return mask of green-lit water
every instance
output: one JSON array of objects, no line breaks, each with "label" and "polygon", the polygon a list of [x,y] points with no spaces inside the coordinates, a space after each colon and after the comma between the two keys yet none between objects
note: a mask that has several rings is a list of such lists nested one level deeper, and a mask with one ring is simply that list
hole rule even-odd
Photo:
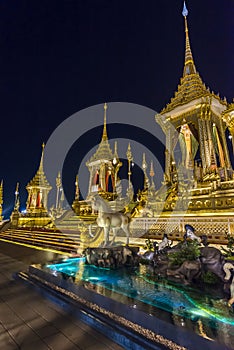
[{"label": "green-lit water", "polygon": [[208,338],[215,339],[230,346],[234,343],[234,314],[228,305],[225,296],[221,293],[210,293],[197,289],[174,284],[168,282],[164,280],[159,281],[148,273],[146,266],[141,266],[137,269],[124,269],[114,270],[106,269],[84,264],[84,259],[76,259],[72,258],[60,263],[47,265],[48,268],[54,271],[53,273],[61,273],[73,277],[77,282],[81,281],[87,288],[91,288],[97,292],[120,301],[142,309],[146,312],[183,327],[188,328],[201,335]]}]

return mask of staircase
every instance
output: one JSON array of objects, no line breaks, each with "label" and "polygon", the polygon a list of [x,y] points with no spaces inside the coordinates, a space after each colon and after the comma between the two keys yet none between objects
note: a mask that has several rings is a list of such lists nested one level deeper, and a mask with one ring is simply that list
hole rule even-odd
[{"label": "staircase", "polygon": [[54,250],[65,253],[70,253],[72,254],[77,253],[77,250],[80,246],[80,233],[77,231],[71,231],[69,230],[61,232],[52,230],[42,229],[17,228],[19,229],[10,228],[5,231],[0,233],[0,240],[26,245],[32,247],[41,247],[47,249]]}]

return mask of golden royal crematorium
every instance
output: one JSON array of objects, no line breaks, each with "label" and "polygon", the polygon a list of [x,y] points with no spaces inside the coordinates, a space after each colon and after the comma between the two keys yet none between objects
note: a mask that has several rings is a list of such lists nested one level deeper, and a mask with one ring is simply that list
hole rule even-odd
[{"label": "golden royal crematorium", "polygon": [[[12,217],[14,227],[57,225],[60,229],[73,231],[82,228],[82,236],[87,244],[96,245],[101,241],[101,234],[95,225],[95,215],[92,210],[89,203],[90,196],[94,193],[98,193],[108,200],[112,208],[118,208],[118,204],[126,204],[125,209],[131,213],[132,217],[131,225],[132,241],[137,237],[150,238],[161,238],[164,232],[168,233],[171,239],[182,239],[185,224],[189,223],[195,228],[198,235],[206,234],[211,242],[226,243],[226,234],[234,234],[234,182],[233,171],[230,157],[233,157],[234,119],[234,103],[228,104],[226,100],[221,98],[206,86],[196,68],[190,44],[186,7],[183,12],[185,24],[185,58],[183,74],[177,89],[171,100],[161,112],[154,117],[161,127],[165,134],[165,170],[163,182],[159,189],[155,189],[153,164],[148,168],[144,154],[142,165],[145,178],[143,190],[139,191],[137,198],[134,203],[132,188],[128,188],[127,195],[123,197],[118,185],[118,172],[121,165],[117,152],[117,144],[112,152],[108,139],[106,125],[106,117],[107,105],[104,106],[104,126],[102,138],[96,152],[87,163],[90,174],[88,193],[86,201],[79,201],[78,177],[76,181],[76,190],[73,205],[74,212],[70,210],[64,211],[62,207],[62,200],[58,197],[62,189],[61,180],[59,176],[56,183],[58,193],[56,205],[50,213],[47,207],[47,197],[51,188],[43,171],[43,151],[39,169],[34,178],[28,185],[27,213],[21,214],[18,210],[18,189],[16,193],[16,202]],[[129,165],[128,176],[131,179],[131,170],[132,152],[130,145],[126,153]],[[112,181],[112,193],[108,189],[109,181]]]}]

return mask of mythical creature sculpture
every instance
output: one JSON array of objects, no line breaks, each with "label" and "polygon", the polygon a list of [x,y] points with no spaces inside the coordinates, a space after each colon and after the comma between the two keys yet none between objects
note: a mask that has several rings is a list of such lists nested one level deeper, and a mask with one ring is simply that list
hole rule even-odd
[{"label": "mythical creature sculpture", "polygon": [[86,258],[86,263],[100,267],[105,267],[116,268],[127,265],[134,266],[138,266],[138,257],[137,252],[127,246],[115,246],[117,247],[99,248],[86,248],[83,253]]},{"label": "mythical creature sculpture", "polygon": [[225,273],[225,278],[224,276],[225,281],[227,281],[231,280],[230,291],[230,299],[228,301],[228,305],[231,306],[234,302],[234,274],[233,276],[234,269],[234,265],[232,263],[228,262],[223,265],[223,269]]},{"label": "mythical creature sculpture", "polygon": [[157,249],[159,253],[162,252],[165,248],[170,247],[171,243],[172,242],[168,239],[168,235],[165,233],[163,237],[163,239],[158,245]]},{"label": "mythical creature sculpture", "polygon": [[92,198],[92,208],[98,211],[97,225],[105,230],[104,231],[104,246],[107,246],[109,243],[109,237],[110,229],[112,229],[113,233],[113,238],[111,244],[114,242],[118,232],[121,227],[124,232],[125,232],[126,236],[126,244],[129,244],[130,229],[129,231],[130,217],[126,214],[125,214],[118,212],[113,211],[106,201],[98,195],[94,195]]},{"label": "mythical creature sculpture", "polygon": [[205,271],[209,271],[213,273],[217,276],[223,281],[224,281],[224,273],[223,268],[225,261],[224,257],[219,249],[218,249],[214,247],[210,247],[206,246],[207,247],[201,247],[200,250],[201,254],[200,255],[200,260],[202,264],[202,266]]},{"label": "mythical creature sculpture", "polygon": [[[191,243],[188,241],[194,241],[200,243],[201,241],[200,237],[195,235],[193,227],[187,224],[185,227],[186,232],[184,236],[184,241],[180,242],[174,246],[170,247],[168,238],[166,234],[165,234],[163,239],[156,248],[154,252],[150,251],[146,252],[141,258],[151,261],[155,269],[155,273],[166,276],[180,278],[182,282],[186,284],[191,283],[195,279],[199,277],[202,271],[209,271],[213,273],[220,278],[222,282],[225,282],[224,278],[225,274],[223,267],[225,263],[224,257],[220,250],[214,247],[207,247],[209,246],[202,247],[197,244],[197,248],[199,248],[199,250],[194,257],[194,260],[187,260],[182,263],[181,266],[177,266],[176,268],[172,268],[171,263],[171,257],[176,253],[188,248]],[[165,254],[158,254],[162,252]],[[200,256],[198,255],[200,250]]]},{"label": "mythical creature sculpture", "polygon": [[198,258],[197,260],[191,261],[184,261],[181,266],[177,269],[176,270],[172,270],[168,269],[167,272],[167,276],[172,276],[176,278],[178,278],[183,281],[184,284],[190,284],[194,279],[198,278],[201,274],[201,263]]},{"label": "mythical creature sculpture", "polygon": [[201,242],[201,238],[199,237],[195,234],[195,230],[191,225],[187,224],[186,223],[185,228],[186,231],[184,237],[186,239],[188,238],[192,240],[196,240],[200,243]]}]

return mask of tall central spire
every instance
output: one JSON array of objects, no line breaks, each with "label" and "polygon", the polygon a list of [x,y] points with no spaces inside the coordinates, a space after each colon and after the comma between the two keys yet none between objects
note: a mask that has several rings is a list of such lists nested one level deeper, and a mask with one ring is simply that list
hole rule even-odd
[{"label": "tall central spire", "polygon": [[43,141],[42,147],[41,160],[40,161],[39,170],[40,172],[44,172],[43,168],[44,154],[45,143]]},{"label": "tall central spire", "polygon": [[185,1],[184,0],[184,5],[182,13],[184,17],[185,23],[185,62],[183,76],[185,76],[191,74],[195,74],[196,72],[196,70],[192,54],[189,37],[188,27],[187,18],[188,12]]},{"label": "tall central spire", "polygon": [[102,159],[113,159],[113,155],[108,141],[107,130],[107,112],[106,114],[107,109],[107,105],[105,102],[104,107],[104,123],[102,137],[101,141],[95,153],[87,163],[87,165],[91,162]]},{"label": "tall central spire", "polygon": [[184,0],[184,4],[182,13],[184,17],[185,23],[185,59],[184,66],[183,75],[178,86],[177,90],[174,95],[169,104],[162,110],[161,114],[171,111],[175,108],[182,105],[189,103],[189,102],[201,97],[210,96],[210,93],[203,82],[199,74],[196,70],[191,49],[190,44],[187,19],[188,11]]},{"label": "tall central spire", "polygon": [[106,121],[106,117],[107,105],[105,102],[104,107],[104,124],[103,131],[102,140],[105,141],[108,139],[107,134]]}]

